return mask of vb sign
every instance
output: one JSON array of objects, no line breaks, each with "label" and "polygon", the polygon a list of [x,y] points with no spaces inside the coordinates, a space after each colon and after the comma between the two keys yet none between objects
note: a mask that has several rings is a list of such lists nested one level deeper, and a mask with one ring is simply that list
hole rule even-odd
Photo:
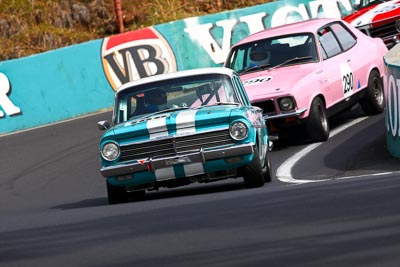
[{"label": "vb sign", "polygon": [[174,72],[177,70],[175,57],[173,52],[167,41],[152,27],[125,33],[103,39],[102,50],[102,63],[104,72],[112,88],[115,90],[120,86],[128,82],[137,80],[146,77],[165,73]]}]

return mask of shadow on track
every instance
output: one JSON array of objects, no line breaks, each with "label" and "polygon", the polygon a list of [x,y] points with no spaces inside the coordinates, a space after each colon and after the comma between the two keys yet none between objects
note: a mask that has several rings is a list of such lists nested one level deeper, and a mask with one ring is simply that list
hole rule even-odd
[{"label": "shadow on track", "polygon": [[[145,198],[138,200],[129,199],[127,203],[134,202],[140,202],[153,200],[192,196],[210,194],[231,191],[244,190],[248,190],[244,185],[244,184],[239,177],[237,181],[228,181],[216,182],[205,185],[194,184],[179,188],[180,189],[161,189],[158,191],[153,191],[147,192]],[[103,198],[96,198],[83,200],[78,202],[59,205],[52,207],[52,209],[59,209],[63,210],[76,209],[91,207],[108,206],[108,201],[107,196]]]},{"label": "shadow on track", "polygon": [[[306,131],[303,125],[291,129],[287,132],[284,132],[282,136],[280,136],[279,140],[274,142],[274,150],[278,150],[277,151],[286,149],[288,147],[304,146],[314,143],[308,139],[305,133]],[[348,122],[356,119],[361,118],[366,116],[362,110],[360,104],[356,104],[349,109],[340,112],[329,118],[329,125],[331,131],[340,126]]]}]

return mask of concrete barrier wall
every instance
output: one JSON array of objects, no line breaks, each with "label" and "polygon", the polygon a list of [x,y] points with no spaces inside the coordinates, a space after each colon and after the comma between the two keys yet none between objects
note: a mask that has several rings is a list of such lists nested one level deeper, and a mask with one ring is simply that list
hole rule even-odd
[{"label": "concrete barrier wall", "polygon": [[390,153],[394,156],[400,158],[400,43],[386,53],[384,58],[386,66],[385,80],[386,110],[385,118],[386,126],[386,135],[387,147]]},{"label": "concrete barrier wall", "polygon": [[221,66],[229,51],[230,46],[251,33],[290,22],[320,17],[340,17],[351,12],[351,0],[283,0],[266,4],[205,16],[185,19],[112,36],[39,54],[24,58],[0,62],[0,135],[7,133],[44,125],[98,111],[112,107],[114,91],[121,84],[148,76],[188,69],[213,66]]},{"label": "concrete barrier wall", "polygon": [[99,50],[101,46],[101,41],[94,41],[77,46],[73,46],[30,57],[23,58],[0,63],[0,103],[2,111],[0,109],[0,133],[6,133],[38,126],[66,119],[96,111],[109,106],[113,98],[113,90],[107,90],[109,83],[99,69],[101,65],[101,60],[99,56]]}]

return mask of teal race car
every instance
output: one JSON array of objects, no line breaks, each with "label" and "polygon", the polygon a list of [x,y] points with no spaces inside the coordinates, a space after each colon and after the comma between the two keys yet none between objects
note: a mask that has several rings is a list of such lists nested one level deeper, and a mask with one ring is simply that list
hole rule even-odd
[{"label": "teal race car", "polygon": [[115,103],[111,125],[108,121],[98,121],[98,128],[105,131],[100,140],[101,173],[106,179],[109,204],[113,204],[143,198],[147,190],[156,190],[162,187],[170,188],[187,185],[194,182],[209,182],[230,178],[243,177],[246,187],[259,187],[272,180],[272,174],[269,153],[273,146],[269,140],[262,109],[251,105],[245,90],[238,75],[230,69],[217,67],[189,70],[153,76],[124,84],[115,92]]}]

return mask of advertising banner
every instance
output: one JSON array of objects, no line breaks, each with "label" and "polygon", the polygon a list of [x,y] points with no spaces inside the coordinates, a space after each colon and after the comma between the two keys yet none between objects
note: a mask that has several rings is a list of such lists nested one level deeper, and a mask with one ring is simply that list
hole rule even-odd
[{"label": "advertising banner", "polygon": [[385,56],[385,62],[387,66],[385,76],[385,86],[386,108],[385,112],[386,132],[386,136],[387,146],[390,153],[394,156],[400,158],[400,45],[396,45],[395,47],[390,50]]},{"label": "advertising banner", "polygon": [[0,62],[0,135],[56,122],[103,110],[112,107],[114,91],[122,84],[149,76],[192,68],[222,66],[231,46],[243,38],[258,31],[292,22],[320,17],[334,17],[339,18],[350,13],[352,9],[350,0],[282,0],[260,5],[199,17],[194,17],[120,34],[19,59]]}]

